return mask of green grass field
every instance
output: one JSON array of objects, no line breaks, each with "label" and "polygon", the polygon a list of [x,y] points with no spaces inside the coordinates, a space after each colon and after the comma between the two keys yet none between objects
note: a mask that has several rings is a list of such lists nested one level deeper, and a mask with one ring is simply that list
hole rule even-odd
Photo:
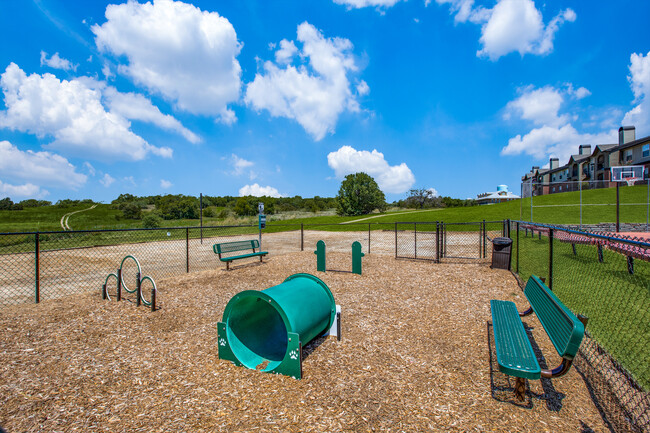
[{"label": "green grass field", "polygon": [[[356,222],[366,224],[393,224],[397,222],[422,222],[443,221],[449,223],[476,222],[481,220],[496,221],[506,219],[530,221],[531,217],[530,198],[492,205],[422,210],[392,209],[388,212],[355,217],[340,217],[330,211],[318,216],[313,216],[305,212],[295,212],[268,216],[269,230],[278,231],[286,228],[272,226],[281,224],[294,225],[336,224]],[[60,218],[67,213],[87,209],[89,205],[67,207],[52,206],[26,209],[18,211],[0,211],[0,233],[5,232],[61,231]],[[580,192],[570,192],[547,195],[533,198],[532,218],[534,222],[554,224],[580,224]],[[118,219],[122,212],[106,204],[100,204],[94,209],[74,214],[69,219],[69,226],[74,230],[90,230],[140,228],[143,223],[139,220]],[[591,224],[616,221],[616,188],[582,191],[582,224]],[[620,187],[620,222],[646,223],[648,217],[647,210],[648,190],[646,186]],[[256,217],[230,217],[226,219],[204,218],[203,226],[234,225],[247,225],[256,224]],[[163,220],[163,227],[199,227],[199,219],[188,220]],[[355,228],[342,225],[337,227],[327,227],[328,230],[351,230]]]}]

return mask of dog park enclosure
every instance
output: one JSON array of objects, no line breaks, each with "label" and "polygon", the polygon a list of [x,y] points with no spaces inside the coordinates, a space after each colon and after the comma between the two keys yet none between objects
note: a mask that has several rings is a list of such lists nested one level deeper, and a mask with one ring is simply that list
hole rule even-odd
[{"label": "dog park enclosure", "polygon": [[[4,310],[12,314],[38,314],[39,309],[53,308],[61,302],[88,302],[88,310],[109,309],[116,315],[135,320],[151,323],[160,315],[170,319],[162,328],[181,329],[180,311],[200,310],[201,323],[191,322],[208,333],[210,317],[218,321],[228,299],[237,292],[247,289],[259,290],[280,282],[289,275],[285,270],[293,269],[297,272],[314,272],[316,265],[314,251],[317,240],[324,240],[333,257],[340,255],[340,269],[349,268],[350,246],[355,240],[361,242],[365,255],[363,276],[325,274],[324,280],[330,285],[330,279],[338,281],[339,289],[352,292],[355,286],[349,277],[377,279],[377,275],[367,275],[369,264],[377,259],[398,278],[405,304],[418,310],[428,290],[442,299],[448,294],[435,292],[444,288],[455,293],[442,310],[433,309],[422,317],[440,316],[453,321],[458,319],[457,328],[461,330],[466,319],[456,309],[470,315],[486,313],[481,336],[458,338],[478,351],[477,359],[488,353],[489,299],[511,299],[524,310],[523,296],[515,283],[490,281],[472,285],[480,272],[511,274],[506,271],[489,270],[491,247],[490,240],[505,234],[513,238],[512,271],[524,281],[532,274],[544,277],[563,302],[576,313],[583,313],[589,317],[588,336],[569,377],[582,377],[597,401],[606,423],[621,431],[631,428],[646,432],[649,424],[648,369],[648,299],[649,263],[636,257],[633,275],[627,271],[625,255],[605,245],[603,263],[598,260],[597,242],[573,243],[559,234],[572,231],[537,226],[534,235],[519,222],[499,222],[466,225],[413,223],[357,226],[343,231],[332,231],[325,227],[297,227],[282,231],[270,225],[262,235],[262,248],[269,253],[267,264],[246,263],[227,273],[212,250],[215,242],[252,239],[258,232],[248,227],[204,228],[202,241],[198,228],[126,231],[113,234],[90,232],[39,235],[41,248],[36,261],[34,235],[6,235],[2,237],[2,287],[10,300]],[[97,304],[103,279],[128,252],[136,255],[159,285],[161,310],[144,319],[126,305]],[[344,343],[361,344],[345,326],[369,331],[373,325],[409,334],[420,321],[407,313],[395,323],[383,323],[380,317],[369,316],[363,326],[344,323]],[[189,299],[176,299],[183,293],[202,289],[217,290],[216,284],[225,284],[225,292],[213,306],[194,307]],[[354,294],[355,303],[363,303],[382,296],[385,287],[394,287],[394,281],[366,286],[368,291]],[[465,372],[466,379],[471,376],[463,359],[436,371],[443,376],[430,379],[450,392],[447,368]],[[548,391],[533,381],[528,397],[533,408],[547,406]],[[507,382],[487,385],[478,379],[471,382],[506,400],[513,386]],[[40,301],[64,298],[59,301],[30,306],[13,304],[33,303],[36,262],[38,266]],[[306,347],[305,368],[319,368],[309,363],[325,354],[327,340],[318,351]],[[425,351],[425,342],[417,343],[396,334],[392,348],[411,343]],[[420,277],[418,284],[402,274],[417,266]],[[574,399],[575,390],[561,391],[563,405]],[[276,266],[282,269],[271,282],[264,272]],[[357,349],[379,355],[380,350],[366,344]],[[449,326],[429,330],[431,335],[445,335]],[[181,302],[180,310],[171,316],[166,316],[176,302]],[[378,393],[374,406],[388,410]],[[48,325],[36,334],[44,337],[54,329]],[[323,357],[324,363],[336,371],[336,361]],[[473,298],[476,292],[487,293],[485,302]],[[425,363],[413,354],[413,362],[425,368]],[[180,344],[169,334],[168,347]],[[456,342],[441,340],[436,343],[452,347]],[[295,254],[307,257],[293,265]],[[544,354],[544,338],[540,333],[538,341]],[[546,411],[541,421],[558,414]],[[354,425],[367,425],[353,415]],[[338,298],[336,287],[331,286],[338,303],[346,307]],[[389,279],[389,272],[380,272],[381,278]],[[490,363],[489,356],[481,361],[484,367]],[[203,355],[213,348],[196,343],[204,348]],[[553,386],[560,387],[563,381],[552,381]],[[246,390],[238,389],[236,395],[246,395]],[[584,409],[595,403],[584,400]],[[518,415],[499,413],[509,419]],[[18,329],[9,327],[17,336],[21,335]],[[368,372],[377,367],[367,364]],[[354,405],[345,412],[351,415]],[[600,429],[587,422],[596,432]],[[375,378],[386,377],[376,372]],[[138,360],[140,355],[128,354]],[[386,303],[396,301],[386,297]],[[302,421],[311,419],[305,414]]]}]

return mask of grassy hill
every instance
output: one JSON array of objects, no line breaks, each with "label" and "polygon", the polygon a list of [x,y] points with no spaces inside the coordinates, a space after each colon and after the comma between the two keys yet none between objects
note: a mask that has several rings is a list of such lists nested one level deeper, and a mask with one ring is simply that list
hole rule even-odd
[{"label": "grassy hill", "polygon": [[[392,209],[388,212],[355,217],[339,217],[328,211],[316,216],[304,212],[268,215],[269,231],[287,229],[279,225],[314,224],[343,224],[338,227],[327,227],[336,230],[354,230],[359,228],[349,223],[379,223],[444,221],[448,223],[485,221],[494,221],[508,219],[529,221],[531,215],[530,198],[492,205],[421,210]],[[9,211],[0,211],[0,232],[61,231],[61,218],[67,213],[88,209],[88,203],[74,206],[49,206]],[[578,224],[580,220],[580,192],[567,192],[533,198],[533,222],[560,224]],[[93,209],[77,213],[69,217],[69,226],[74,230],[118,229],[143,227],[141,220],[129,220],[121,218],[122,212],[106,204],[99,204]],[[616,221],[616,188],[582,191],[582,224],[588,224]],[[644,223],[647,218],[648,187],[643,185],[620,188],[620,221]],[[256,217],[230,218],[203,218],[204,226],[256,224]],[[163,227],[199,226],[199,219],[163,220]]]}]

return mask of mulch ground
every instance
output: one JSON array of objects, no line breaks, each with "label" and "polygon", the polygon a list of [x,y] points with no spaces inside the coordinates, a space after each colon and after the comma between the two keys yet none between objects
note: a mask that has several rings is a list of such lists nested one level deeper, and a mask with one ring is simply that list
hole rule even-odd
[{"label": "mulch ground", "polygon": [[[475,264],[452,265],[402,260],[371,254],[363,258],[363,275],[340,272],[317,273],[314,253],[307,252],[271,256],[261,265],[255,262],[239,264],[230,273],[223,268],[158,281],[160,309],[154,313],[131,302],[102,301],[98,287],[95,293],[0,309],[0,424],[9,432],[183,432],[215,431],[262,432],[268,431],[325,432],[348,431],[504,431],[566,432],[573,431],[607,431],[583,381],[575,368],[562,378],[531,382],[525,402],[517,403],[511,393],[515,382],[497,370],[490,319],[489,299],[511,299],[523,310],[527,304],[511,273]],[[304,349],[303,380],[245,369],[218,358],[217,327],[226,304],[235,293],[248,289],[261,290],[280,283],[289,275],[299,272],[313,273],[325,281],[342,307],[342,341],[321,337]],[[533,336],[551,368],[560,361],[536,318],[525,318]],[[328,269],[351,270],[350,254],[332,253],[328,255]]]}]

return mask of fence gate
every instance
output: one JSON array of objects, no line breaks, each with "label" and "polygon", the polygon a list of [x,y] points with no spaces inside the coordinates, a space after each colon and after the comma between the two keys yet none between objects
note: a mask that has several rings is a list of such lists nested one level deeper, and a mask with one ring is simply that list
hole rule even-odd
[{"label": "fence gate", "polygon": [[416,259],[427,260],[440,260],[439,249],[441,238],[440,225],[436,222],[430,223],[426,222],[395,223],[395,254],[396,258]]},{"label": "fence gate", "polygon": [[[486,229],[487,225],[484,221],[474,223],[441,223],[441,257],[448,259],[479,259],[486,258],[488,253],[487,237],[488,233]],[[498,231],[494,232],[499,235]]]}]

